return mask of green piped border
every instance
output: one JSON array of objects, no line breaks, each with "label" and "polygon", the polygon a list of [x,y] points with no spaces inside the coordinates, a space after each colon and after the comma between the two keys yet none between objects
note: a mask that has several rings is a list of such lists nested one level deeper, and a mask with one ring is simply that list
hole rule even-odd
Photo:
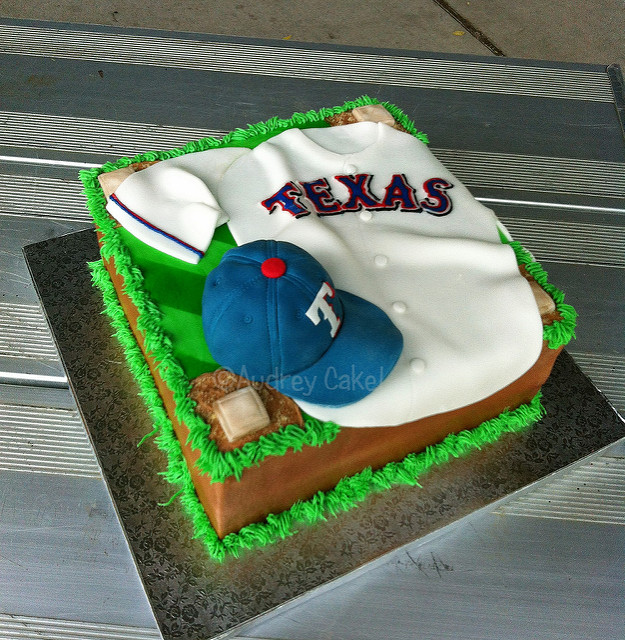
[{"label": "green piped border", "polygon": [[[126,319],[109,276],[103,264],[99,261],[90,265],[94,283],[102,290],[106,312],[110,317],[153,421],[157,444],[168,455],[168,469],[163,474],[169,482],[182,486],[177,495],[194,522],[195,537],[202,539],[212,557],[222,561],[227,553],[237,556],[241,549],[263,545],[292,534],[297,522],[314,522],[325,517],[325,513],[335,514],[353,507],[370,493],[397,484],[418,484],[417,478],[431,467],[496,440],[504,433],[517,431],[540,419],[543,413],[538,396],[531,402],[461,434],[449,436],[443,442],[421,453],[408,455],[402,462],[390,463],[378,471],[365,470],[340,482],[333,490],[316,494],[312,499],[298,503],[283,513],[269,516],[266,522],[247,526],[222,540],[218,538],[197,498],[181,449],[146,362]],[[99,174],[127,166],[131,163],[175,157],[185,154],[229,145],[240,146],[254,137],[274,135],[293,126],[314,126],[328,117],[359,106],[380,102],[365,96],[338,107],[298,114],[287,120],[277,118],[231,132],[221,139],[209,138],[187,144],[181,149],[146,153],[80,172],[88,207],[102,235],[102,257],[114,259],[117,271],[124,279],[126,292],[139,311],[138,327],[145,336],[146,347],[154,356],[161,375],[175,396],[177,417],[188,426],[192,445],[203,451],[197,465],[219,483],[229,476],[241,477],[244,469],[258,463],[268,455],[282,455],[289,449],[298,450],[306,445],[317,446],[333,440],[340,429],[337,425],[308,418],[304,428],[291,426],[231,452],[221,453],[208,435],[208,427],[194,412],[192,403],[187,396],[191,384],[173,355],[171,343],[160,327],[160,312],[143,287],[143,275],[133,263],[123,242],[105,208],[106,203],[97,178]],[[548,283],[546,273],[518,243],[506,240],[514,250],[518,260],[553,297],[562,319],[545,328],[544,337],[553,349],[567,343],[574,335],[576,313],[572,307],[563,303],[564,293]],[[427,137],[393,104],[383,104],[403,127],[427,144]]]},{"label": "green piped border", "polygon": [[539,263],[533,260],[533,256],[516,241],[507,241],[515,253],[518,264],[524,266],[526,270],[536,281],[553,299],[561,319],[556,321],[549,325],[544,325],[543,332],[543,338],[547,341],[549,348],[556,349],[567,344],[575,335],[576,322],[578,314],[571,305],[564,303],[564,293],[554,285],[548,282],[548,275]]},{"label": "green piped border", "polygon": [[296,502],[290,509],[278,514],[270,514],[264,522],[247,525],[238,532],[227,535],[223,540],[218,537],[197,496],[182,450],[148,367],[119,301],[112,281],[102,261],[90,263],[93,282],[102,292],[106,313],[124,350],[128,364],[140,388],[140,394],[146,403],[154,425],[153,435],[158,446],[167,456],[168,467],[162,474],[168,482],[180,488],[176,494],[193,523],[195,538],[201,540],[211,557],[221,563],[228,555],[239,556],[241,551],[273,543],[297,533],[297,526],[311,524],[351,509],[366,499],[372,493],[387,489],[394,485],[419,486],[419,478],[431,469],[496,441],[505,434],[520,432],[543,417],[544,413],[539,392],[531,402],[483,423],[475,428],[447,436],[441,443],[427,447],[424,451],[408,455],[401,462],[391,462],[375,472],[370,467],[352,476],[343,478],[332,490],[315,494],[310,500]]}]

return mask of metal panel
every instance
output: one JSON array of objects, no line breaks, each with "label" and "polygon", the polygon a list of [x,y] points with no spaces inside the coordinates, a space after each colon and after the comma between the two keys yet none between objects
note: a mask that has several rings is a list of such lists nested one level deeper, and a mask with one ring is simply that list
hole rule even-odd
[{"label": "metal panel", "polygon": [[2,111],[0,115],[0,146],[34,150],[50,149],[62,152],[62,154],[86,152],[120,157],[150,150],[167,149],[178,147],[190,141],[209,136],[221,137],[226,132],[195,128],[157,125],[145,122],[123,122],[98,118],[84,118],[32,113],[25,113]]},{"label": "metal panel", "polygon": [[589,196],[589,201],[593,201],[596,197],[606,197],[625,198],[625,163],[536,156],[523,156],[512,154],[434,148],[433,152],[443,163],[469,187],[493,187],[504,189],[550,193],[562,193]]},{"label": "metal panel", "polygon": [[0,354],[9,357],[30,357],[43,360],[49,360],[55,362],[59,361],[57,352],[53,344],[51,335],[47,324],[39,306],[14,303],[0,303],[0,324],[2,331],[0,338]]},{"label": "metal panel", "polygon": [[600,456],[572,469],[568,474],[559,476],[548,482],[543,483],[533,491],[524,493],[518,499],[507,501],[492,512],[494,514],[511,515],[591,522],[618,525],[625,525],[625,459],[608,456]]},{"label": "metal panel", "polygon": [[[67,380],[38,300],[33,288],[21,249],[22,245],[92,226],[81,211],[79,221],[55,219],[54,215],[42,218],[38,215],[53,208],[59,208],[59,218],[68,218],[62,204],[46,195],[39,201],[39,205],[49,204],[47,209],[33,204],[40,194],[18,190],[16,195],[15,184],[25,184],[19,180],[9,182],[6,192],[0,198],[0,212],[10,207],[12,214],[0,213],[0,271],[2,275],[0,282],[0,382],[31,385],[44,385],[54,387],[67,387]],[[41,179],[33,179],[30,184],[41,185]],[[33,216],[19,215],[21,206],[23,211]],[[4,183],[0,175],[0,192]],[[68,189],[78,194],[79,188]]]},{"label": "metal panel", "polygon": [[250,74],[290,78],[317,79],[322,76],[325,81],[408,87],[431,88],[564,98],[568,99],[613,102],[613,96],[610,84],[603,72],[577,69],[556,70],[543,67],[505,63],[449,60],[416,60],[411,56],[323,51],[310,48],[214,42],[198,37],[179,38],[104,32],[96,30],[58,29],[13,25],[0,25],[0,53],[108,62],[148,66],[158,66],[241,74]]},{"label": "metal panel", "polygon": [[513,237],[534,254],[536,260],[543,261],[620,268],[625,267],[625,226],[576,222],[568,222],[561,220],[546,220],[538,218],[508,218],[502,215],[501,218]]},{"label": "metal panel", "polygon": [[101,478],[101,472],[78,412],[74,410],[51,407],[29,407],[18,404],[8,404],[0,403],[0,470]]},{"label": "metal panel", "polygon": [[[60,627],[70,628],[70,624],[61,621],[75,620],[95,624],[114,624],[155,630],[156,626],[109,495],[101,479],[75,475],[35,473],[2,470],[0,486],[2,549],[0,556],[0,612],[23,617],[24,634],[33,634],[39,622],[33,618],[57,619]],[[0,620],[0,629],[7,623],[6,617]],[[15,632],[15,627],[9,627],[8,636]],[[48,637],[55,637],[50,627]]]},{"label": "metal panel", "polygon": [[609,399],[621,414],[625,416],[625,357],[602,354],[572,351],[571,354],[582,370],[591,378],[597,386]]},{"label": "metal panel", "polygon": [[51,177],[10,174],[0,174],[0,213],[4,215],[11,215],[23,217],[40,217],[63,220],[92,222],[86,210],[81,184],[77,179],[77,171],[73,180],[61,179]]},{"label": "metal panel", "polygon": [[57,640],[101,640],[159,640],[161,636],[157,629],[149,629],[107,624],[95,624],[73,621],[0,614],[0,640],[14,640],[18,638],[26,640],[52,639]]}]

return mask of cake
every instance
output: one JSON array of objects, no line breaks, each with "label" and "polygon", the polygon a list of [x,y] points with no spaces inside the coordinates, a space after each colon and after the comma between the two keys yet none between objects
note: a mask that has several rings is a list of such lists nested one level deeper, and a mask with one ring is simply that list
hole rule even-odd
[{"label": "cake", "polygon": [[216,559],[293,534],[297,528],[357,505],[370,493],[398,483],[416,484],[423,471],[512,431],[526,428],[541,417],[540,390],[562,348],[574,334],[575,314],[532,256],[510,237],[504,226],[429,151],[426,138],[396,106],[364,97],[337,107],[272,120],[230,133],[220,140],[208,138],[173,151],[146,153],[80,173],[96,226],[103,259],[90,266],[154,422],[158,445],[169,455],[168,480],[180,487],[179,495],[210,555]]}]

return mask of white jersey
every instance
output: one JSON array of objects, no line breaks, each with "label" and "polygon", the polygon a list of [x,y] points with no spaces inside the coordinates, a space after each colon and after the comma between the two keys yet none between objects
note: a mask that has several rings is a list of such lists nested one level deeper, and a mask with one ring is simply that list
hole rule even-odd
[{"label": "white jersey", "polygon": [[[252,149],[226,148],[195,153],[162,162],[128,177],[111,197],[107,210],[138,238],[174,256],[196,263],[207,248],[216,226],[226,221],[238,245],[263,238],[295,243],[313,255],[329,273],[337,288],[356,294],[382,308],[404,336],[404,350],[390,375],[364,399],[344,407],[322,407],[299,402],[302,408],[315,417],[348,426],[397,425],[471,404],[491,395],[521,376],[536,362],[542,347],[542,322],[528,282],[520,275],[513,250],[501,242],[500,233],[508,234],[492,212],[477,201],[417,138],[380,123],[364,122],[336,127],[285,131]],[[351,380],[339,379],[329,370],[325,384],[333,386],[365,384],[355,375]]]}]

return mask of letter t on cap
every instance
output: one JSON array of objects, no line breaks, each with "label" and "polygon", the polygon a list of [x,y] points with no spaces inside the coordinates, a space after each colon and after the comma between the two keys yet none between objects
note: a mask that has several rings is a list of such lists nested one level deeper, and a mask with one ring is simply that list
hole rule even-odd
[{"label": "letter t on cap", "polygon": [[322,286],[317,293],[315,298],[306,312],[306,316],[312,321],[314,325],[318,325],[322,318],[330,322],[331,328],[330,334],[333,339],[335,337],[340,327],[341,321],[337,316],[331,304],[326,300],[326,296],[330,297],[334,297],[335,293],[334,289],[327,282],[323,282]]}]

